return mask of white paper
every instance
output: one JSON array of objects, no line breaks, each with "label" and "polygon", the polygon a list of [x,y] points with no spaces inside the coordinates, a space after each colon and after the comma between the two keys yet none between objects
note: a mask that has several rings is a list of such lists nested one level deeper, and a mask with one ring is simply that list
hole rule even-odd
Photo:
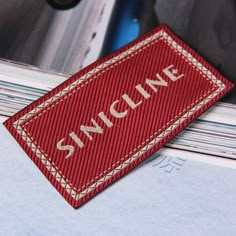
[{"label": "white paper", "polygon": [[0,124],[0,231],[0,235],[71,235],[123,235],[158,235],[162,236],[171,235],[180,236],[219,235],[236,235],[236,178],[235,161],[172,150],[161,150],[162,156],[150,158],[143,164],[75,211],[52,186],[19,146],[4,127]]}]

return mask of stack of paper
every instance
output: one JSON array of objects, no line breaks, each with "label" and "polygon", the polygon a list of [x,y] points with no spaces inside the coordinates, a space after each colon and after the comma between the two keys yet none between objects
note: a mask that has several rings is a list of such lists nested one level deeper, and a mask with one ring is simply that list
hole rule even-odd
[{"label": "stack of paper", "polygon": [[[172,148],[191,151],[236,159],[236,105],[227,103],[217,103],[198,119],[186,128],[183,132],[165,146]],[[1,77],[0,86],[0,118],[2,122],[7,118],[11,116],[55,87],[67,79],[70,75],[63,74],[54,72],[44,71],[37,68],[1,61],[0,64]]]}]

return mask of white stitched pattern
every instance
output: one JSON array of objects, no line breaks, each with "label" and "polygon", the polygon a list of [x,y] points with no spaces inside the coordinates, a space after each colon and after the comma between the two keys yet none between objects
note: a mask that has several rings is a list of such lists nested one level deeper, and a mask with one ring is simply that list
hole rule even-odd
[{"label": "white stitched pattern", "polygon": [[[117,65],[124,62],[145,49],[156,43],[161,39],[168,44],[172,46],[170,47],[177,52],[185,61],[195,69],[199,71],[214,87],[200,98],[195,101],[187,107],[177,115],[169,121],[161,128],[140,144],[114,164],[106,170],[104,171],[77,190],[74,188],[69,180],[65,178],[52,161],[45,164],[48,169],[52,168],[57,170],[60,174],[54,173],[53,175],[61,184],[74,199],[78,200],[85,195],[90,191],[98,186],[104,182],[140,156],[141,150],[139,152],[138,150],[144,145],[152,139],[157,139],[156,135],[161,132],[166,128],[170,131],[164,131],[165,136],[171,132],[171,131],[177,125],[172,124],[170,128],[167,126],[176,119],[185,119],[190,116],[194,112],[188,111],[189,115],[186,117],[179,118],[185,112],[192,106],[198,103],[203,98],[208,97],[203,101],[199,104],[204,105],[207,101],[211,99],[224,89],[224,84],[220,81],[213,77],[212,73],[207,70],[206,71],[202,70],[205,69],[202,64],[197,61],[191,54],[187,52],[180,46],[166,33],[163,30],[162,33],[158,32],[159,33],[155,40],[151,42],[155,35],[154,35],[147,39],[141,44],[139,42],[139,50],[135,51],[135,46],[123,53],[124,57],[123,59],[119,61],[111,59],[108,64],[108,62],[104,62],[103,65],[108,66],[103,69],[101,64],[97,67],[102,68],[99,73],[94,76],[93,75],[99,70],[95,68],[93,73],[90,73],[86,78],[87,80],[82,85],[77,81],[73,83],[77,85],[75,86],[70,85],[71,90],[74,90],[69,93],[64,93],[63,94],[64,90],[60,93],[62,97],[59,101],[55,98],[58,94],[43,103],[45,105],[43,108],[41,103],[37,108],[34,109],[35,113],[31,113],[32,111],[22,117],[14,123],[15,129],[16,127],[18,133],[23,137],[29,147],[33,150],[43,163],[45,162],[43,155],[47,157],[47,155],[37,143],[25,128],[28,124],[35,120],[44,113],[66,99],[81,88],[86,85],[94,79],[106,72]],[[127,160],[123,164],[122,162],[122,167],[114,169],[111,174],[103,177],[95,183],[93,187],[91,186],[83,192],[78,194],[78,191],[85,188],[106,173],[119,164],[136,151],[138,151],[135,155]],[[221,87],[214,94],[208,95],[217,87],[216,84]],[[158,142],[151,141],[148,145],[152,145],[152,146]],[[26,123],[22,125],[19,125],[26,120],[30,118]],[[29,117],[36,113],[38,113],[32,118]],[[37,153],[40,148],[41,154]],[[178,45],[177,49],[173,44]],[[198,104],[195,110],[199,109]],[[147,45],[143,46],[146,41]],[[27,139],[31,138],[31,142],[32,143]],[[49,162],[51,158],[47,158]],[[94,77],[87,79],[90,76]],[[36,112],[41,111],[41,114]],[[181,53],[182,50],[185,54]],[[160,38],[162,35],[164,38]],[[131,55],[128,55],[129,51]],[[80,84],[77,88],[76,86]],[[70,90],[68,88],[67,92]],[[48,108],[46,106],[49,104]],[[195,61],[191,60],[194,59]]]}]

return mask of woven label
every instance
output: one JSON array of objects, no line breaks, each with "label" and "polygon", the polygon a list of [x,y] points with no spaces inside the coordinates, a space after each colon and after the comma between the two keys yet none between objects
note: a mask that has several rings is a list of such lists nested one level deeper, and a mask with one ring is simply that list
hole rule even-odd
[{"label": "woven label", "polygon": [[115,53],[94,63],[76,74],[59,86],[6,121],[5,125],[20,145],[52,184],[75,209],[128,172],[166,143],[198,116],[234,86],[223,77],[203,59],[173,34],[166,26],[162,25],[151,32],[141,37]]}]

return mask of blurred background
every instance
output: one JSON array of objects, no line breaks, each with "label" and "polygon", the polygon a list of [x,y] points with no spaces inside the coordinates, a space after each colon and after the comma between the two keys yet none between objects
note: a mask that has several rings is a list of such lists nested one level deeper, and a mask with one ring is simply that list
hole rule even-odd
[{"label": "blurred background", "polygon": [[[49,70],[67,74],[72,74],[98,58],[106,55],[119,48],[162,23],[166,24],[180,37],[215,67],[231,81],[236,81],[236,30],[235,26],[236,20],[236,1],[228,0],[226,5],[223,0],[140,0],[46,0],[37,1],[27,0],[10,0],[1,3],[0,14],[0,58],[30,65]],[[224,100],[231,103],[236,103],[236,93],[234,89]]]}]

